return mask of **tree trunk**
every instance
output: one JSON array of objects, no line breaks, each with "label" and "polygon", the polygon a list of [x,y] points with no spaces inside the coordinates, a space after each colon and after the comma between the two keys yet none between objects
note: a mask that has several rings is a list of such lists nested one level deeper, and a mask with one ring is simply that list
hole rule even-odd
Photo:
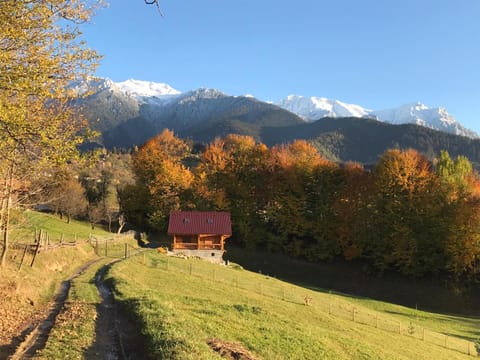
[{"label": "tree trunk", "polygon": [[1,228],[3,240],[3,248],[0,260],[0,266],[3,267],[5,266],[7,255],[9,248],[9,230],[10,213],[12,205],[13,181],[15,167],[13,166],[16,165],[12,162],[8,173],[6,183],[4,195],[2,199],[1,220]]},{"label": "tree trunk", "polygon": [[120,214],[118,220],[119,228],[118,226],[117,234],[120,234],[122,230],[126,223],[125,218],[126,217],[122,214]]}]

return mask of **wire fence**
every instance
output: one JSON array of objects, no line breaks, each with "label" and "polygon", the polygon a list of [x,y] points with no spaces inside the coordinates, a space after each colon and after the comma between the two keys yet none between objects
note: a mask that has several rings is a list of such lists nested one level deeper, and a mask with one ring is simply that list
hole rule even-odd
[{"label": "wire fence", "polygon": [[[8,261],[16,266],[20,270],[25,265],[34,266],[37,255],[41,253],[67,247],[75,247],[80,245],[89,244],[94,248],[97,255],[102,256],[107,256],[115,258],[121,257],[125,257],[125,241],[134,237],[135,232],[129,232],[118,234],[110,234],[102,236],[92,235],[94,234],[84,235],[70,234],[67,236],[62,233],[55,233],[49,232],[39,229],[33,233],[30,242],[23,242],[15,241],[10,245],[8,255]],[[4,249],[1,245],[0,250]]]},{"label": "wire fence", "polygon": [[[478,343],[457,337],[430,330],[413,322],[405,323],[389,317],[381,313],[358,307],[344,300],[339,296],[332,294],[327,295],[290,284],[283,283],[267,276],[261,281],[256,280],[251,276],[247,276],[243,273],[229,267],[218,266],[214,267],[206,265],[203,261],[184,260],[167,256],[150,257],[146,259],[144,252],[142,256],[135,256],[133,260],[148,266],[171,272],[181,273],[223,283],[233,287],[249,291],[265,296],[314,307],[333,316],[341,318],[402,336],[408,336],[432,344],[473,356],[480,356]],[[141,251],[132,252],[126,257],[141,254]]]}]

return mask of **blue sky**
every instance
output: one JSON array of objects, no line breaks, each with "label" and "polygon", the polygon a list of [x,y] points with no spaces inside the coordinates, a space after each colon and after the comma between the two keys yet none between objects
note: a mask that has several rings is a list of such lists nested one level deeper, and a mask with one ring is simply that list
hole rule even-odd
[{"label": "blue sky", "polygon": [[325,0],[159,0],[164,17],[160,16],[155,7],[144,4],[144,0],[110,0],[110,6],[99,11],[90,24],[83,26],[84,40],[105,56],[96,74],[119,82],[130,78],[166,83],[183,92],[201,87],[216,88],[230,95],[251,94],[262,100],[277,100],[291,94],[332,98],[377,110],[419,101],[431,107],[443,106],[464,125],[480,133],[480,0]]}]

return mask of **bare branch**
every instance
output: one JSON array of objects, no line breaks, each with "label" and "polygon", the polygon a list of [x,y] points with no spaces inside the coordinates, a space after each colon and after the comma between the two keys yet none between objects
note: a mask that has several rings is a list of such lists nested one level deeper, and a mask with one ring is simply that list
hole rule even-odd
[{"label": "bare branch", "polygon": [[160,7],[159,2],[158,0],[144,0],[145,4],[150,5],[156,5],[157,8],[159,12],[162,17],[164,16],[162,12]]}]

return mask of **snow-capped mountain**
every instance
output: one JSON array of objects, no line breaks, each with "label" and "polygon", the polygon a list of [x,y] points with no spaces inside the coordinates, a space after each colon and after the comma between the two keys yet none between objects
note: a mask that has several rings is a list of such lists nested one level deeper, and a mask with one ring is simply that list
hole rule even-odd
[{"label": "snow-capped mountain", "polygon": [[[132,139],[124,142],[125,146],[133,143],[138,144],[165,128],[169,128],[179,133],[192,130],[203,132],[205,128],[217,122],[223,122],[223,131],[247,131],[247,127],[291,125],[318,120],[327,117],[344,117],[369,118],[393,124],[411,123],[453,134],[475,138],[479,138],[476,133],[464,127],[443,108],[430,108],[420,103],[409,104],[386,110],[371,110],[361,106],[330,99],[317,97],[305,97],[292,95],[276,103],[269,103],[258,100],[251,95],[239,96],[230,96],[218,90],[202,88],[182,93],[167,84],[132,79],[121,82],[114,82],[109,79],[96,79],[85,82],[74,83],[69,87],[87,98],[78,101],[83,105],[85,114],[94,128],[102,133],[104,142],[116,143],[118,138],[127,136]],[[249,127],[248,131],[259,132]],[[239,121],[244,124],[253,124],[239,126]],[[231,125],[225,125],[228,120]]]},{"label": "snow-capped mountain", "polygon": [[116,86],[127,95],[130,95],[134,97],[139,100],[144,100],[145,98],[156,97],[160,97],[168,95],[178,95],[182,93],[169,85],[164,83],[158,83],[138,80],[130,79],[125,81],[116,83]]},{"label": "snow-capped mountain", "polygon": [[348,117],[371,118],[381,121],[393,124],[406,124],[410,123],[453,134],[474,138],[480,137],[475,132],[462,126],[453,116],[449,114],[445,108],[430,108],[423,104],[417,103],[403,105],[397,108],[382,110],[371,110],[357,105],[345,103],[337,100],[315,97],[304,97],[295,95],[291,95],[286,98],[275,103],[279,106],[300,116],[307,121],[315,121],[324,117]]},{"label": "snow-capped mountain", "polygon": [[305,123],[300,117],[275,105],[260,101],[251,96],[231,96],[215,89],[202,88],[182,93],[166,84],[159,84],[146,81],[130,80],[118,83],[105,79],[96,79],[83,83],[76,84],[70,87],[88,95],[79,101],[92,127],[102,133],[101,142],[108,147],[118,146],[125,147],[142,144],[147,139],[167,128],[190,138],[195,131],[195,138],[209,140],[213,137],[233,133],[257,131],[261,124],[276,126],[275,124],[290,125]]},{"label": "snow-capped mountain", "polygon": [[381,121],[383,121],[394,124],[401,124],[410,123],[442,131],[472,138],[477,138],[480,136],[473,131],[462,126],[453,116],[448,113],[446,109],[442,107],[434,108],[430,108],[420,102],[403,105],[397,108],[375,111],[374,110],[371,114]]},{"label": "snow-capped mountain", "polygon": [[362,107],[357,105],[349,104],[337,100],[333,100],[322,97],[306,97],[295,95],[289,95],[288,97],[275,103],[277,105],[300,116],[308,121],[314,121],[324,117],[369,117],[371,110]]}]

